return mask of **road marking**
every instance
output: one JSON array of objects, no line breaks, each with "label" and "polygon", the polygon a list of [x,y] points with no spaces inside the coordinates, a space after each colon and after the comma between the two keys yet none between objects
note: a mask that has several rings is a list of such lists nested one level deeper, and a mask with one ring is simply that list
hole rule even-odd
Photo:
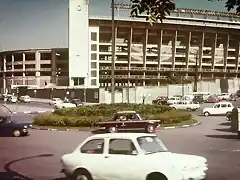
[{"label": "road marking", "polygon": [[240,149],[235,149],[237,150],[233,150],[233,152],[240,152]]}]

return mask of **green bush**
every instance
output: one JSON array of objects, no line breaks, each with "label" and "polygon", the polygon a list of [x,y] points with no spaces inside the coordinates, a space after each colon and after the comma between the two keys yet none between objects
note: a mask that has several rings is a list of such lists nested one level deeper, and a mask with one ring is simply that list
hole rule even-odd
[{"label": "green bush", "polygon": [[[100,122],[109,120],[109,116],[97,116],[93,115],[89,116],[63,116],[55,114],[51,114],[47,115],[39,115],[34,118],[34,125],[43,126],[57,126],[78,127],[93,127],[97,126],[97,123]],[[169,124],[173,124],[178,123],[192,119],[192,117],[190,113],[172,110],[170,111],[165,111],[164,113],[160,114],[146,114],[142,116],[143,119],[150,120],[160,120],[162,125],[163,124],[165,125]]]},{"label": "green bush", "polygon": [[110,116],[114,114],[115,112],[125,110],[130,110],[138,112],[139,114],[143,116],[146,114],[161,114],[167,111],[169,111],[172,109],[171,108],[167,106],[153,105],[133,104],[121,103],[117,104],[103,104],[88,106],[82,106],[75,108],[66,108],[57,110],[53,113],[56,115],[63,116]]}]

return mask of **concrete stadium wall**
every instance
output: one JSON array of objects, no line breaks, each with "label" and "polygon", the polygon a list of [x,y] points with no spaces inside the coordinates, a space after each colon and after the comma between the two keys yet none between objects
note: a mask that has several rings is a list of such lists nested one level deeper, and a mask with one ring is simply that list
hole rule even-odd
[{"label": "concrete stadium wall", "polygon": [[[131,103],[142,103],[142,98],[144,94],[148,96],[145,100],[146,103],[152,103],[152,100],[155,100],[157,96],[165,96],[182,95],[183,89],[182,85],[180,84],[176,84],[178,85],[159,86],[161,87],[151,86],[145,86],[147,87],[140,86],[132,88],[129,89],[130,104]],[[240,84],[240,80],[236,78],[237,79],[232,79],[226,80],[225,84],[220,82],[223,80],[218,79],[211,81],[202,81],[198,82],[198,92],[209,92],[212,94],[218,94],[222,92],[235,93],[238,89],[239,91]],[[107,91],[105,91],[105,88],[100,88],[99,93],[99,99],[100,103],[111,103],[111,92]],[[118,103],[127,102],[128,90],[124,87],[122,91],[116,91],[115,94],[115,102]],[[192,83],[193,84],[188,84],[184,85],[184,94],[190,94],[193,92],[193,88],[194,84]]]}]

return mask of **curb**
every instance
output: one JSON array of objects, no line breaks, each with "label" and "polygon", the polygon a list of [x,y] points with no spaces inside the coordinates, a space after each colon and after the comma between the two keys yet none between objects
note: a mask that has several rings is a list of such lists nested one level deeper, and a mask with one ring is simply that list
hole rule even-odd
[{"label": "curb", "polygon": [[[76,131],[74,132],[80,131],[84,132],[95,131],[90,129],[89,130],[75,129],[62,129],[46,128],[42,128],[32,127],[32,129],[36,130],[40,130],[55,131],[74,131],[72,132]],[[171,129],[182,128],[186,128],[196,126],[201,124],[201,123],[199,120],[198,122],[190,125],[175,126],[165,127],[160,128],[162,127],[160,127],[158,131],[163,130]]]},{"label": "curb", "polygon": [[196,126],[201,124],[201,122],[199,121],[196,123],[188,125],[176,126],[172,126],[160,128],[161,129],[168,130],[166,129],[171,129],[182,128],[186,128]]},{"label": "curb", "polygon": [[30,111],[16,112],[11,112],[14,114],[22,113],[25,114],[38,114],[50,112],[54,112],[54,110],[50,111]]}]

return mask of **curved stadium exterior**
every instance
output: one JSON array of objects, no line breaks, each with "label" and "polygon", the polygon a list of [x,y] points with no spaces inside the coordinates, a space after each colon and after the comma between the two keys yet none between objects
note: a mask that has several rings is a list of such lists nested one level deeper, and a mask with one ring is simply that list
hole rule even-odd
[{"label": "curved stadium exterior", "polygon": [[[182,77],[189,80],[193,79],[197,71],[200,80],[235,79],[239,78],[240,66],[240,16],[236,14],[192,9],[177,9],[161,23],[157,23],[152,26],[143,18],[135,18],[116,16],[116,36],[115,40],[116,44],[115,79],[116,86],[128,86],[132,87],[139,86],[161,86],[165,81],[169,81],[171,75]],[[69,63],[71,59],[68,48],[44,49],[34,49],[7,51],[0,53],[1,61],[1,77],[3,77],[2,87],[6,88],[12,85],[26,85],[40,88],[50,83],[59,86],[80,86],[84,84],[85,87],[106,87],[111,86],[111,52],[112,36],[111,17],[89,17],[89,24],[88,29],[89,39],[88,50],[88,60],[87,80],[69,77],[69,71],[73,71],[70,67]],[[118,4],[116,14],[120,11],[129,11],[129,5],[122,4]]]}]

